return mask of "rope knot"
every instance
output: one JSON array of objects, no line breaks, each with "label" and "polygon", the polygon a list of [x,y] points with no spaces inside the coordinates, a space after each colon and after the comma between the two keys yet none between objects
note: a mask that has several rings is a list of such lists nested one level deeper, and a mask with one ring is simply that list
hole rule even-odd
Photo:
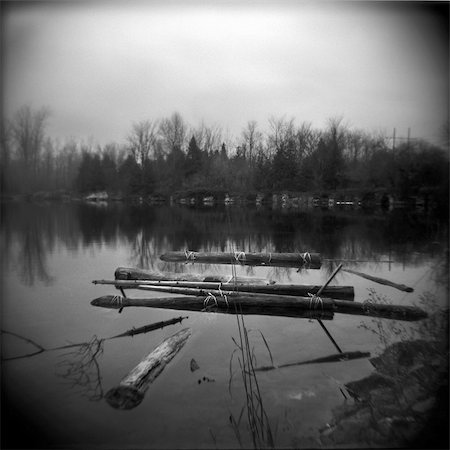
[{"label": "rope knot", "polygon": [[191,260],[193,263],[196,257],[195,252],[191,251],[185,250],[186,262],[186,264]]},{"label": "rope knot", "polygon": [[308,295],[310,298],[309,309],[312,310],[316,310],[320,307],[322,311],[324,310],[323,303],[323,301],[319,295],[308,293]]},{"label": "rope knot", "polygon": [[310,265],[312,260],[311,256],[309,252],[304,252],[306,253],[300,254],[300,255],[303,261],[303,265]]},{"label": "rope knot", "polygon": [[237,262],[241,262],[241,263],[245,262],[246,257],[245,252],[241,251],[242,252],[236,252],[235,250],[234,255],[235,259]]}]

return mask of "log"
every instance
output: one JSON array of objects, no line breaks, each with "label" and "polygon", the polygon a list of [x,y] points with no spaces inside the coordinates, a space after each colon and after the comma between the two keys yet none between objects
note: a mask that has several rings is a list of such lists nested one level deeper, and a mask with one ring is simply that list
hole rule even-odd
[{"label": "log", "polygon": [[181,310],[204,311],[207,306],[215,305],[217,312],[240,313],[239,307],[246,314],[271,315],[293,317],[304,317],[304,314],[299,316],[302,311],[308,313],[312,311],[318,312],[325,311],[353,315],[359,315],[406,321],[417,321],[425,318],[429,315],[422,309],[412,306],[395,305],[366,302],[362,303],[351,301],[326,298],[312,298],[263,294],[241,293],[226,291],[205,291],[192,289],[172,288],[159,287],[158,291],[181,293],[185,292],[184,296],[155,298],[132,298],[112,295],[100,297],[91,301],[92,305],[118,309],[128,306],[143,306]]},{"label": "log", "polygon": [[213,274],[194,274],[184,273],[166,272],[162,273],[158,272],[154,272],[139,268],[132,268],[118,267],[115,272],[115,280],[140,280],[163,281],[178,281],[213,282],[218,282],[242,285],[245,284],[260,284],[264,285],[269,284],[274,284],[274,281],[263,278],[240,276]]},{"label": "log", "polygon": [[354,352],[344,352],[314,359],[305,361],[289,363],[278,365],[256,367],[254,371],[268,371],[283,368],[310,364],[325,363],[346,361],[351,360],[364,358],[368,358],[372,355],[369,352],[352,351]]},{"label": "log", "polygon": [[109,390],[105,395],[105,400],[113,407],[119,409],[131,409],[139,405],[142,401],[150,383],[151,383],[159,376],[166,366],[182,348],[191,334],[190,329],[186,328],[163,341],[120,381],[119,385]]},{"label": "log", "polygon": [[[237,292],[243,292],[299,296],[305,297],[309,294],[317,294],[321,287],[316,285],[271,284],[273,285],[249,284],[235,286],[231,283],[209,282],[185,281],[162,281],[140,280],[94,280],[93,283],[98,284],[113,285],[119,288],[130,289],[144,289],[140,286],[154,286],[177,287],[203,289],[231,289]],[[354,298],[354,288],[351,286],[328,286],[321,292],[325,297],[350,300]]]},{"label": "log", "polygon": [[388,280],[381,278],[372,276],[361,272],[355,271],[351,269],[341,269],[344,271],[361,277],[372,281],[376,283],[393,287],[401,291],[408,292],[412,292],[415,290],[414,289],[403,284],[398,284]]},{"label": "log", "polygon": [[256,302],[254,297],[239,302],[232,298],[228,299],[228,304],[222,297],[216,297],[217,305],[212,299],[205,305],[205,297],[193,296],[160,297],[142,298],[107,295],[95,299],[91,301],[91,305],[101,307],[112,309],[119,309],[129,307],[147,307],[187,311],[208,312],[213,312],[227,314],[260,315],[299,318],[330,320],[333,318],[333,312],[328,308],[325,302],[325,309],[318,308],[314,310],[314,304],[312,304],[313,309],[309,309],[304,306],[299,306],[294,297],[290,296],[290,302],[281,304],[277,302],[267,303]]},{"label": "log", "polygon": [[169,262],[194,262],[216,264],[237,264],[257,266],[284,267],[291,267],[309,269],[320,269],[321,265],[321,259],[320,254],[307,252],[299,253],[246,253],[244,252],[224,253],[202,252],[188,251],[176,251],[169,252],[160,256],[161,260]]},{"label": "log", "polygon": [[406,321],[417,321],[428,317],[428,313],[420,308],[412,306],[395,305],[389,304],[374,303],[367,301],[363,303],[341,300],[335,300],[334,303],[335,307],[334,312],[352,315],[361,315]]}]

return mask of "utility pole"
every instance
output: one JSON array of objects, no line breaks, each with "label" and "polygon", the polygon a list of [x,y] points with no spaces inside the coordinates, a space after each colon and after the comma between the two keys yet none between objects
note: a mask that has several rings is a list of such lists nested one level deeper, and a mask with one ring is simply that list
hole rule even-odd
[{"label": "utility pole", "polygon": [[396,133],[396,129],[394,126],[393,133],[393,150],[395,150],[395,145]]},{"label": "utility pole", "polygon": [[410,141],[410,133],[411,129],[409,127],[408,130],[407,143],[407,147],[409,151]]}]

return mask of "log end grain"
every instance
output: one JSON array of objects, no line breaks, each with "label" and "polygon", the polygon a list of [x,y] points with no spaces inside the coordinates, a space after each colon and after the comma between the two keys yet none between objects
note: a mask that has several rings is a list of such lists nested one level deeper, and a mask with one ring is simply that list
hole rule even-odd
[{"label": "log end grain", "polygon": [[105,395],[105,398],[109,405],[117,409],[128,410],[134,408],[139,405],[142,401],[144,397],[145,393],[138,389],[132,386],[120,385],[110,389]]}]

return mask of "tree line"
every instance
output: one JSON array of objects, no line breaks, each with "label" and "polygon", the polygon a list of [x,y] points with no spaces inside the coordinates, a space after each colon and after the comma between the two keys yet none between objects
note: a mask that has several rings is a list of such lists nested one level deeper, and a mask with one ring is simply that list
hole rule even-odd
[{"label": "tree line", "polygon": [[102,146],[70,139],[62,143],[45,134],[50,114],[45,108],[34,110],[28,106],[22,106],[11,120],[3,120],[1,134],[0,189],[6,194],[61,190],[83,194],[104,190],[112,194],[125,196],[158,194],[165,195],[196,190],[211,191],[226,191],[232,193],[298,191],[332,191],[346,189],[389,189],[401,196],[414,195],[426,189],[448,196],[448,153],[444,149],[418,139],[403,143],[394,148],[384,135],[348,128],[341,118],[331,118],[323,129],[314,128],[309,122],[298,124],[292,119],[270,117],[267,132],[263,133],[255,121],[249,121],[237,137],[228,137],[219,125],[209,126],[202,122],[198,127],[191,127],[178,112],[157,121],[148,120],[132,123],[124,144],[110,143]]}]

